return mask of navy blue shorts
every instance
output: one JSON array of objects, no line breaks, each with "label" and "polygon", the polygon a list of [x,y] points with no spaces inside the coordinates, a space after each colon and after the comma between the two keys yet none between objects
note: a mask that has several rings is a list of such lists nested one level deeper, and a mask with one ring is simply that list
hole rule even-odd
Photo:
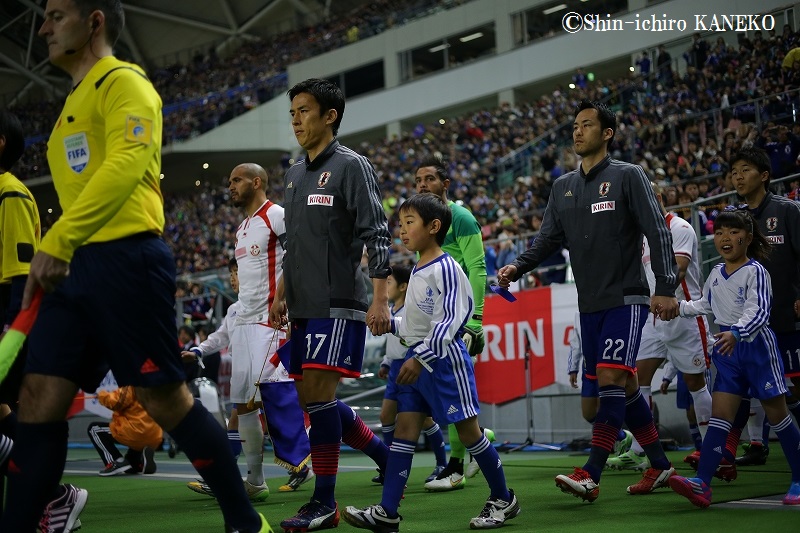
[{"label": "navy blue shorts", "polygon": [[[424,368],[415,384],[398,386],[398,412],[413,412],[429,414],[440,425],[456,423],[478,415],[479,408],[473,363],[462,340],[457,338],[448,348],[445,357],[435,359],[430,364],[431,372]],[[406,354],[406,360],[415,355],[412,348]]]},{"label": "navy blue shorts", "polygon": [[641,340],[641,335],[648,312],[647,306],[641,305],[626,305],[591,313],[580,313],[580,320],[582,336],[582,350],[584,357],[585,372],[597,376],[596,367],[607,367],[621,369],[633,373]]},{"label": "navy blue shorts", "polygon": [[[777,346],[775,335],[769,328],[765,327],[756,332],[750,342],[737,342],[731,355],[721,355],[715,345],[712,354],[712,360],[717,370],[712,392],[723,392],[743,397],[751,396],[761,400],[767,400],[787,393],[782,361]],[[731,329],[721,325],[720,331],[727,331]]]},{"label": "navy blue shorts", "polygon": [[149,387],[184,381],[185,376],[178,346],[175,309],[176,275],[174,257],[162,239],[152,234],[140,234],[119,240],[82,246],[75,253],[70,265],[70,274],[53,292],[45,295],[36,321],[29,337],[29,350],[26,372],[63,377],[79,385],[83,390],[94,391],[110,368],[118,384]]},{"label": "navy blue shorts", "polygon": [[694,403],[690,392],[683,378],[683,374],[679,372],[677,376],[676,405],[678,409],[687,409]]},{"label": "navy blue shorts", "polygon": [[366,336],[366,324],[360,321],[345,319],[296,319],[292,320],[291,343],[291,356],[289,376],[297,380],[302,380],[303,369],[317,369],[337,371],[344,377],[359,378],[361,373]]},{"label": "navy blue shorts", "polygon": [[398,397],[399,387],[396,382],[398,373],[404,362],[404,359],[396,359],[391,361],[390,368],[388,373],[386,387],[384,395],[384,399],[395,401],[397,401]]},{"label": "navy blue shorts", "polygon": [[788,333],[775,333],[777,340],[778,347],[782,357],[785,375],[790,378],[800,378],[800,330]]}]

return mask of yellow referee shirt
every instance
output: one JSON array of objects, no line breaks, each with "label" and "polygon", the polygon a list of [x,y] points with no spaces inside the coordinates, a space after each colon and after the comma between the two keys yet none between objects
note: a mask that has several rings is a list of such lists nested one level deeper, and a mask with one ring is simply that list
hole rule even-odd
[{"label": "yellow referee shirt", "polygon": [[161,143],[162,139],[162,101],[140,67],[109,56],[100,59],[68,97],[48,142],[47,155],[63,214],[42,240],[40,250],[65,261],[70,261],[76,248],[84,244],[111,241],[144,232],[162,233],[164,225],[163,199],[160,190]]},{"label": "yellow referee shirt", "polygon": [[32,195],[25,185],[11,173],[7,172],[0,175],[0,284],[10,283],[13,277],[29,274],[31,258],[39,246],[40,238],[40,220],[37,205]]}]

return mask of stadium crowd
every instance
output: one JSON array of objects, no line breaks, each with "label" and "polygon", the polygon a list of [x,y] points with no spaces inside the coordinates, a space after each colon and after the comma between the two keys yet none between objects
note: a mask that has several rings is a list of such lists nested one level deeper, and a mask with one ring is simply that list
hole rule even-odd
[{"label": "stadium crowd", "polygon": [[[269,37],[247,40],[225,57],[218,56],[214,44],[205,53],[198,51],[189,62],[178,62],[154,69],[149,74],[163,101],[164,109],[163,145],[186,140],[206,132],[285,92],[288,88],[286,72],[288,65],[346,45],[435,12],[462,4],[469,0],[451,0],[444,2],[429,0],[378,0],[358,6],[346,13],[338,12],[332,4],[328,21]],[[61,102],[36,101],[28,104],[14,106],[12,110],[26,125],[26,142],[29,146],[18,168],[21,179],[50,174],[45,155],[47,138],[61,108]]]},{"label": "stadium crowd", "polygon": [[[575,88],[558,87],[534,101],[503,104],[432,124],[421,124],[397,137],[360,145],[360,152],[369,157],[378,172],[385,209],[396,232],[396,209],[412,192],[414,166],[429,154],[441,154],[449,164],[452,198],[467,205],[481,223],[486,240],[508,239],[537,230],[552,180],[578,164],[571,147],[572,114],[579,99],[602,100],[617,108],[620,125],[612,150],[613,156],[639,164],[664,187],[667,205],[675,206],[731,190],[728,160],[739,148],[755,144],[769,151],[775,179],[797,172],[800,149],[800,124],[790,122],[792,110],[800,104],[800,61],[790,68],[781,68],[787,53],[800,42],[800,37],[787,26],[781,34],[756,32],[752,39],[741,36],[736,47],[720,38],[711,44],[698,34],[681,58],[688,65],[682,78],[674,70],[675,63],[661,47],[653,70],[645,53],[637,60],[638,71],[624,78],[589,81],[581,69],[574,75]],[[172,142],[205,132],[285,90],[285,80],[285,65],[355,40],[354,24],[363,38],[432,8],[427,0],[400,3],[375,2],[357,9],[347,21],[282,34],[273,39],[245,43],[234,56],[223,60],[213,52],[195,57],[189,64],[168,67],[155,72],[152,77],[165,103],[165,142]],[[225,176],[217,183],[206,183],[192,193],[168,197],[166,238],[174,249],[179,273],[188,274],[224,267],[230,256],[230,239],[239,218],[228,202]],[[52,123],[59,105],[46,103],[14,109],[35,134],[43,136]],[[17,174],[24,178],[46,173],[44,140],[29,146]],[[268,197],[280,203],[284,197],[279,180],[273,180]],[[269,174],[280,177],[290,163],[288,155]],[[228,98],[230,92],[250,85],[254,79],[265,84],[238,92],[234,100]],[[511,171],[497,164],[503,157],[510,162]],[[393,251],[404,254],[398,238]],[[797,184],[792,183],[789,194],[796,194]]]},{"label": "stadium crowd", "polygon": [[[396,208],[413,193],[413,173],[418,162],[431,153],[441,153],[448,162],[451,181],[451,197],[468,205],[482,226],[485,239],[512,238],[536,230],[548,197],[551,181],[578,163],[571,149],[571,115],[580,98],[609,100],[619,108],[620,130],[611,149],[615,157],[636,162],[664,187],[667,205],[676,206],[732,190],[728,160],[742,146],[757,145],[769,151],[775,179],[797,172],[800,149],[800,125],[789,123],[791,111],[798,106],[798,92],[784,92],[790,86],[779,82],[785,75],[780,66],[787,49],[797,43],[797,34],[787,30],[781,37],[741,39],[738,49],[718,41],[704,58],[687,52],[688,69],[684,77],[641,72],[629,79],[588,82],[584,90],[559,87],[535,101],[513,105],[505,103],[493,109],[485,109],[432,125],[421,125],[395,138],[361,145],[360,151],[372,159],[382,186],[384,207],[396,231]],[[205,184],[191,195],[167,199],[169,226],[167,232],[183,272],[195,272],[225,266],[230,251],[224,237],[235,228],[236,216],[229,207],[223,180],[220,184]],[[497,160],[513,152],[530,163],[530,172],[516,177],[510,185],[499,188]],[[279,202],[284,196],[277,179],[268,197]],[[279,165],[269,171],[274,176],[281,176],[285,168]],[[789,194],[797,195],[797,182],[789,186]],[[712,206],[706,215],[712,220],[716,208]],[[397,243],[393,250],[402,255],[403,246]],[[531,147],[530,139],[541,139]],[[756,127],[757,115],[763,127]],[[691,66],[702,61],[702,68]]]}]

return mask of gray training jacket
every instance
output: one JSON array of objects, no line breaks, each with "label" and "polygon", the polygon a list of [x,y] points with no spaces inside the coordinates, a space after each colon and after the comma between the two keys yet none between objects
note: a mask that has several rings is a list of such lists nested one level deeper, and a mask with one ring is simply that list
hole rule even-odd
[{"label": "gray training jacket", "polygon": [[770,274],[773,291],[773,299],[769,325],[774,332],[787,333],[800,329],[800,323],[797,319],[794,310],[794,301],[800,298],[800,203],[785,197],[775,195],[768,191],[758,207],[751,211],[761,232],[771,244],[770,256],[762,263]]},{"label": "gray training jacket", "polygon": [[656,279],[655,296],[674,296],[677,283],[677,267],[672,247],[672,239],[659,204],[652,190],[649,180],[640,166],[619,161],[607,157],[586,174],[580,168],[557,179],[553,184],[539,234],[531,246],[512,263],[517,267],[517,277],[533,269],[563,244],[569,248],[571,263],[578,291],[579,310],[584,313],[600,311],[625,305],[650,304],[649,290],[642,262],[643,234],[647,237],[651,248],[652,266]]},{"label": "gray training jacket", "polygon": [[366,243],[369,260],[369,274],[371,278],[386,278],[390,273],[388,252],[391,240],[374,169],[368,159],[341,145],[335,138],[310,164],[306,158],[298,161],[284,174],[286,238],[283,272],[289,318],[338,318],[365,321],[368,299],[365,286],[359,272],[363,249]]}]

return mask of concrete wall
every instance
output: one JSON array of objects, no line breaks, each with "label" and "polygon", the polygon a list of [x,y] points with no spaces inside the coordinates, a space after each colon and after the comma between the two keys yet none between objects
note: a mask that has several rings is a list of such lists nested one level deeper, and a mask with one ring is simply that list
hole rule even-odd
[{"label": "concrete wall", "polygon": [[[511,50],[511,16],[548,0],[477,0],[462,6],[430,16],[334,51],[289,66],[289,85],[310,77],[326,77],[380,60],[384,61],[386,90],[349,100],[339,135],[346,136],[388,125],[397,131],[397,122],[489,97],[509,99],[513,89],[616,58],[630,57],[659,44],[689,38],[695,30],[695,16],[707,14],[706,27],[712,14],[748,14],[769,12],[787,5],[786,0],[708,0],[700,4],[693,0],[671,0],[619,17],[624,23],[624,31],[582,31],[571,34],[565,31],[555,37]],[[171,148],[175,152],[190,152],[263,149],[270,150],[292,150],[296,148],[290,125],[287,97],[280,97],[204,135]],[[491,21],[495,22],[497,38],[496,55],[400,85],[399,53]],[[687,21],[685,31],[636,31],[633,22],[654,17],[661,19],[664,14],[671,19]],[[708,33],[705,37],[711,42],[720,34]],[[633,2],[638,8],[641,2]]]}]

